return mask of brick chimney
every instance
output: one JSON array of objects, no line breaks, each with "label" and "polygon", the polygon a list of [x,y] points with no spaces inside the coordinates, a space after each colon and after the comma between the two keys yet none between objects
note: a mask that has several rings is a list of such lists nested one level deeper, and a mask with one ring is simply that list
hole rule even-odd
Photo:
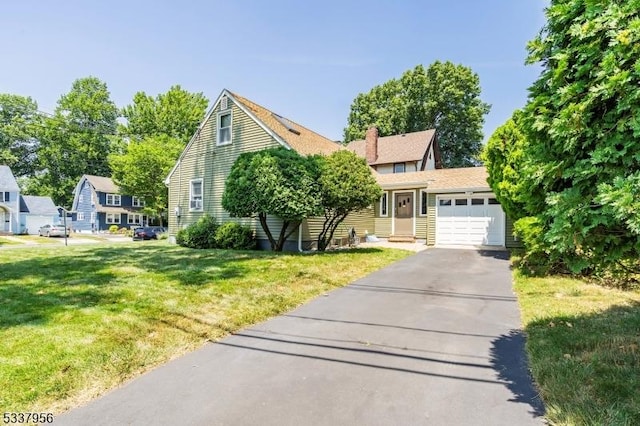
[{"label": "brick chimney", "polygon": [[366,150],[366,160],[368,164],[375,163],[378,157],[378,129],[374,126],[370,126],[366,132],[365,140]]}]

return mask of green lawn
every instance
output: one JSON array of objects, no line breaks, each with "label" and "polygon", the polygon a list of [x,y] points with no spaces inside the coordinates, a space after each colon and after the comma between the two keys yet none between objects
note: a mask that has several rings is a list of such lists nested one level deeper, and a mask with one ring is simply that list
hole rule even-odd
[{"label": "green lawn", "polygon": [[554,277],[536,278],[526,277],[516,272],[515,280],[525,328],[528,336],[527,347],[532,372],[547,407],[547,416],[552,425],[639,425],[640,419],[640,291],[626,291],[598,286],[574,279]]},{"label": "green lawn", "polygon": [[208,250],[197,251],[169,245],[162,241],[67,247],[42,247],[0,251],[0,397],[0,408],[12,412],[60,412],[84,402],[157,365],[202,345],[206,340],[217,339],[237,329],[291,309],[313,297],[340,286],[411,254],[401,250],[361,249],[310,255]]}]

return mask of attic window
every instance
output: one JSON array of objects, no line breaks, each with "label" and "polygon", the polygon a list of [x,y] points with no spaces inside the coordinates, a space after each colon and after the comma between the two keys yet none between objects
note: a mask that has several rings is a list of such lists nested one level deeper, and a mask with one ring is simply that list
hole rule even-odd
[{"label": "attic window", "polygon": [[300,132],[293,127],[293,123],[291,122],[287,119],[272,112],[272,116],[281,124],[287,128],[287,130],[297,135],[300,135]]},{"label": "attic window", "polygon": [[223,96],[221,100],[220,107],[221,110],[225,110],[229,108],[228,102],[228,98],[227,96]]},{"label": "attic window", "polygon": [[229,110],[229,112],[219,113],[217,117],[217,125],[218,129],[217,136],[217,145],[224,145],[231,144],[232,140],[232,114]]}]

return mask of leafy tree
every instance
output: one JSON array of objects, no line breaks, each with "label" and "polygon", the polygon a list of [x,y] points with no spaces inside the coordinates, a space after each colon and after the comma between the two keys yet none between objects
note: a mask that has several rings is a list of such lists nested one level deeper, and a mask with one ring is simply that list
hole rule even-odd
[{"label": "leafy tree", "polygon": [[382,191],[372,174],[365,160],[359,157],[352,152],[344,150],[335,152],[325,158],[320,158],[320,186],[321,200],[325,219],[322,230],[317,239],[317,251],[324,251],[331,241],[334,233],[337,228],[350,213],[359,211],[371,206],[377,200],[381,197]]},{"label": "leafy tree", "polygon": [[575,273],[622,272],[627,279],[639,271],[640,245],[638,200],[640,196],[640,82],[639,62],[640,52],[640,5],[638,1],[552,0],[546,12],[547,24],[538,37],[529,44],[529,63],[542,63],[543,71],[530,90],[530,100],[524,110],[523,121],[526,138],[523,169],[520,174],[522,191],[526,196],[526,214],[535,219],[537,238],[543,243],[549,261],[562,263]]},{"label": "leafy tree", "polygon": [[144,213],[159,218],[162,225],[162,214],[167,208],[167,189],[164,183],[165,179],[183,148],[182,142],[168,136],[152,136],[139,141],[132,140],[126,147],[124,153],[114,153],[109,158],[112,170],[112,177],[114,181],[120,188],[121,192],[128,194],[134,194],[145,201]]},{"label": "leafy tree", "polygon": [[113,136],[116,130],[118,111],[111,99],[106,84],[93,76],[76,80],[73,84],[71,91],[60,98],[54,116],[45,120],[45,126],[38,153],[38,160],[42,173],[38,177],[37,187],[40,193],[51,195],[57,204],[69,207],[72,200],[74,188],[82,174],[111,176],[107,158],[111,151]]},{"label": "leafy tree", "polygon": [[121,132],[130,137],[140,139],[152,136],[165,135],[180,141],[185,146],[204,117],[209,100],[201,93],[190,93],[177,85],[171,87],[167,93],[157,95],[154,99],[143,92],[139,92],[134,95],[133,104],[123,108],[122,113],[127,120],[126,126],[121,127]]},{"label": "leafy tree", "polygon": [[29,97],[9,94],[0,94],[0,164],[8,165],[17,177],[33,176],[36,171],[36,159],[35,154],[39,144],[39,136],[42,125],[42,117],[38,111],[37,103]]},{"label": "leafy tree", "polygon": [[525,137],[520,127],[521,123],[522,112],[517,110],[512,117],[495,131],[489,139],[482,153],[481,158],[489,173],[488,182],[507,215],[512,219],[517,220],[525,214],[524,208],[525,196],[521,187],[521,172],[523,164],[523,152],[526,141]]},{"label": "leafy tree", "polygon": [[481,150],[482,130],[485,115],[489,112],[490,106],[480,100],[479,78],[470,68],[448,62],[435,61],[426,71],[422,64],[404,73],[400,79],[394,79],[375,87],[368,93],[358,95],[352,104],[347,126],[344,135],[345,142],[363,138],[368,127],[376,125],[381,136],[426,130],[432,128],[437,128],[445,167],[461,167],[475,164]]},{"label": "leafy tree", "polygon": [[[318,175],[317,161],[313,158],[302,157],[294,151],[278,148],[241,154],[234,164],[226,181],[222,202],[222,207],[235,217],[257,217],[269,241],[273,251],[282,251],[287,238],[296,230],[303,219],[320,212],[320,199],[317,181]],[[277,239],[270,230],[267,219],[268,215],[279,217],[283,223]]]}]

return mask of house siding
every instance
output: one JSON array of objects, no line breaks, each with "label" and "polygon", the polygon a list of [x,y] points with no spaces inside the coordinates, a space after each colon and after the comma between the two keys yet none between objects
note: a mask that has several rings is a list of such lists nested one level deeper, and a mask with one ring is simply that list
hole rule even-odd
[{"label": "house siding", "polygon": [[[226,180],[235,161],[242,153],[262,150],[281,146],[277,141],[244,112],[229,98],[228,103],[232,112],[232,144],[216,146],[217,126],[217,115],[220,111],[219,106],[213,111],[178,163],[169,180],[169,214],[168,223],[170,235],[175,235],[177,231],[195,222],[206,214],[215,217],[220,222],[235,221],[255,228],[258,240],[266,240],[267,238],[256,219],[248,218],[233,218],[223,208],[221,202]],[[189,211],[190,183],[191,179],[203,179],[203,211]],[[279,232],[281,224],[280,219],[269,217],[268,222],[272,234]],[[180,208],[180,217],[175,214],[176,208]],[[297,238],[297,230],[289,239]]]},{"label": "house siding", "polygon": [[73,222],[73,229],[76,231],[92,231],[91,213],[95,212],[95,201],[93,197],[93,193],[91,184],[86,179],[80,189],[78,196],[78,202],[75,209],[78,213],[82,212],[84,216],[84,220],[77,220],[77,214],[75,215],[75,219]]},{"label": "house siding", "polygon": [[[362,239],[368,234],[374,234],[375,225],[374,220],[374,209],[371,207],[348,215],[345,219],[336,229],[333,236],[334,239],[344,239],[348,238],[351,228],[355,229],[357,235]],[[302,225],[302,236],[303,248],[307,249],[311,247],[315,247],[314,243],[321,232],[325,220],[324,217],[313,217],[305,220]]]}]

